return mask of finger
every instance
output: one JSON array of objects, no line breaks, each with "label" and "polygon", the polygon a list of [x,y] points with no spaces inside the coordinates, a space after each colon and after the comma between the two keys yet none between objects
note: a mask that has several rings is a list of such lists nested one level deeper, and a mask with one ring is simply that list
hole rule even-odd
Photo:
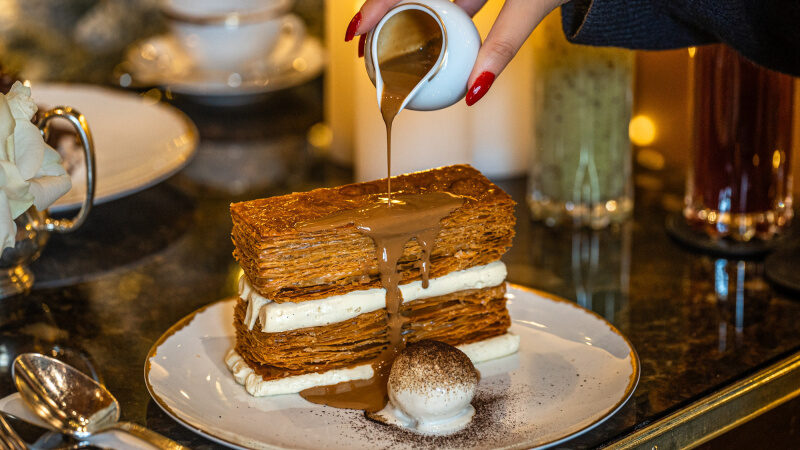
[{"label": "finger", "polygon": [[488,0],[455,0],[454,3],[464,9],[470,17],[473,17],[485,4]]},{"label": "finger", "polygon": [[485,95],[494,80],[502,71],[515,55],[536,26],[540,23],[542,19],[558,5],[559,1],[525,0],[507,0],[501,10],[478,54],[474,67],[468,81],[468,89],[466,99],[467,105],[472,105]]},{"label": "finger", "polygon": [[363,34],[373,28],[386,13],[391,8],[401,0],[367,0],[362,6],[358,13],[353,18],[346,29],[345,41],[350,41],[354,36]]},{"label": "finger", "polygon": [[470,82],[474,81],[483,71],[489,71],[497,75],[504,69],[534,29],[548,13],[554,9],[558,3],[538,0],[507,0],[501,10],[478,54],[474,68],[470,77]]},{"label": "finger", "polygon": [[358,46],[358,56],[359,58],[364,57],[365,44],[366,36],[365,34],[362,34],[359,39]]}]

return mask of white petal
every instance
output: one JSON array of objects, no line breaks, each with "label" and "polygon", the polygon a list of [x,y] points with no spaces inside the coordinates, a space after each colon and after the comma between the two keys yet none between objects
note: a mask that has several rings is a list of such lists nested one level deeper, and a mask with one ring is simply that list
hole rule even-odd
[{"label": "white petal", "polygon": [[[0,94],[0,143],[4,148],[8,137],[12,137],[15,124],[11,110],[8,104],[6,96]],[[5,153],[4,149],[1,153]]]},{"label": "white petal", "polygon": [[17,217],[34,203],[34,197],[29,191],[29,183],[22,178],[17,168],[14,164],[7,161],[0,161],[0,168],[4,171],[6,182],[1,188],[7,199],[11,214],[13,219]]},{"label": "white petal", "polygon": [[0,160],[13,162],[14,158],[14,150],[15,144],[14,140],[13,131],[12,134],[7,138],[4,146],[0,147]]},{"label": "white petal", "polygon": [[30,122],[23,122],[21,121],[16,124],[14,131],[14,160],[23,178],[27,180],[33,178],[37,173],[44,160],[45,150],[47,146],[38,128]]},{"label": "white petal", "polygon": [[71,189],[71,178],[67,175],[59,176],[44,176],[31,180],[29,188],[30,192],[33,196],[34,200],[34,205],[38,210],[42,211],[46,209],[59,198]]},{"label": "white petal", "polygon": [[15,119],[29,121],[36,112],[38,108],[31,96],[31,90],[18,81],[16,81],[11,88],[6,96],[12,113]]},{"label": "white petal", "polygon": [[16,234],[16,225],[11,214],[7,196],[0,190],[0,241],[2,241],[2,249],[9,247],[14,247]]},{"label": "white petal", "polygon": [[66,171],[62,163],[62,159],[59,153],[48,145],[44,147],[43,160],[39,169],[35,176],[37,177],[46,176],[58,176],[65,175]]}]

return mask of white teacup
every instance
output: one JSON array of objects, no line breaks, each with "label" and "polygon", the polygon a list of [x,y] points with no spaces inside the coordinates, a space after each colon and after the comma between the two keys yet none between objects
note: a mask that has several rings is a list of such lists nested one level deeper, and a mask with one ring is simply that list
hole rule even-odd
[{"label": "white teacup", "polygon": [[162,0],[161,10],[171,22],[171,29],[197,69],[208,71],[227,71],[232,72],[244,70],[254,61],[268,57],[279,59],[278,55],[273,55],[282,39],[286,39],[291,44],[281,47],[282,56],[287,56],[297,52],[303,43],[305,36],[305,25],[299,17],[288,13],[294,0]]}]

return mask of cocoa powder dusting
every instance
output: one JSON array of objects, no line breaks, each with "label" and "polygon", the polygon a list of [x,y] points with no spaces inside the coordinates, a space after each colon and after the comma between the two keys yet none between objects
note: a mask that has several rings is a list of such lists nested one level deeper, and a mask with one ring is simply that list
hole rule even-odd
[{"label": "cocoa powder dusting", "polygon": [[466,428],[454,434],[447,436],[431,436],[421,435],[396,426],[387,425],[368,419],[362,421],[354,422],[353,426],[359,434],[374,444],[374,448],[401,448],[424,449],[459,448],[490,448],[507,445],[514,429],[520,425],[508,420],[507,412],[513,414],[513,409],[509,410],[508,396],[513,393],[488,393],[479,391],[472,403],[476,411],[472,421]]},{"label": "cocoa powder dusting", "polygon": [[409,345],[397,357],[394,362],[394,367],[389,377],[389,382],[394,390],[406,390],[419,393],[423,393],[440,388],[446,388],[452,386],[472,386],[478,382],[478,374],[469,358],[460,350],[443,342],[431,340],[424,340]]}]

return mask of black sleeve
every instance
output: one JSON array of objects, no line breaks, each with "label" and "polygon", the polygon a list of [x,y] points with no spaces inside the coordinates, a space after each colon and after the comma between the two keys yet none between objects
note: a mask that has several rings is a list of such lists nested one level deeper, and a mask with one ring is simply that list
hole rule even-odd
[{"label": "black sleeve", "polygon": [[565,34],[571,42],[588,45],[611,46],[639,49],[669,49],[722,41],[736,49],[746,57],[767,67],[800,76],[800,0],[573,0],[562,7],[562,21]]}]

